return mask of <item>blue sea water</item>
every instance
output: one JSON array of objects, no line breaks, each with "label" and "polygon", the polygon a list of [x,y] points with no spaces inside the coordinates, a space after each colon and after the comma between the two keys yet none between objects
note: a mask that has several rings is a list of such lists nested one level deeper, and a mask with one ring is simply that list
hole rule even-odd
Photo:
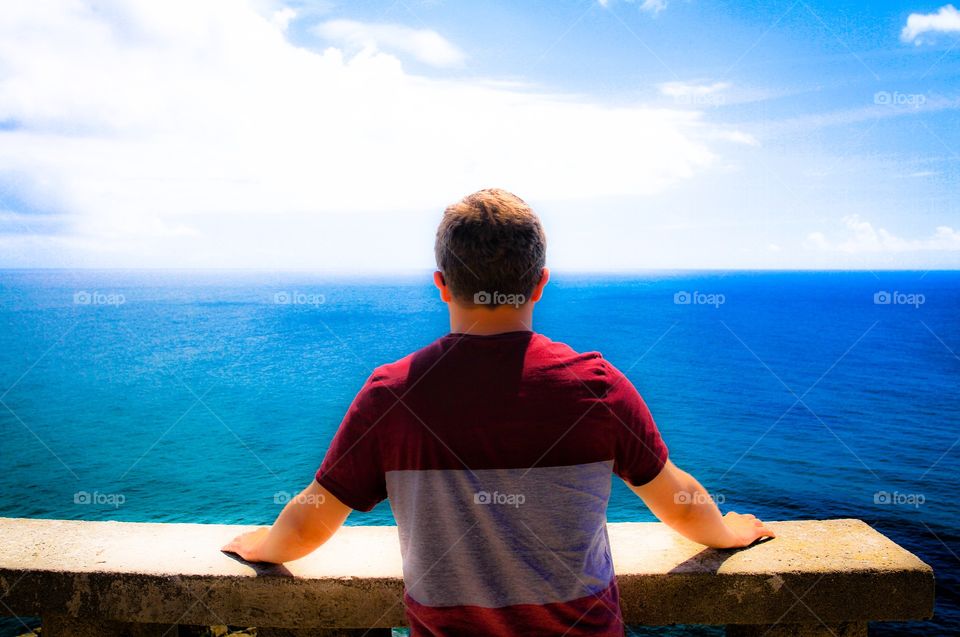
[{"label": "blue sea water", "polygon": [[[428,277],[356,278],[249,272],[0,270],[0,516],[149,521],[269,524],[283,498],[308,484],[350,400],[374,367],[407,354],[447,332],[446,312]],[[555,275],[536,311],[535,329],[580,350],[598,350],[628,375],[647,400],[677,464],[693,473],[730,509],[773,520],[860,517],[934,566],[938,581],[937,612],[933,622],[877,625],[876,634],[960,634],[960,532],[960,272],[879,272],[656,272],[626,275]],[[608,514],[611,521],[652,520],[640,501],[616,483]],[[347,524],[393,524],[386,502],[368,514],[352,514]],[[0,635],[23,633],[21,624],[5,619]]]}]

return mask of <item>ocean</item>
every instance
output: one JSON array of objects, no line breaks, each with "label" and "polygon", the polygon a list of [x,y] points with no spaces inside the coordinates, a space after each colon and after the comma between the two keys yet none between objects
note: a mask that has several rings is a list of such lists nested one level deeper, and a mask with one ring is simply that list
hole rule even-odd
[{"label": "ocean", "polygon": [[[270,524],[285,499],[308,484],[349,402],[374,367],[418,349],[448,331],[446,314],[428,274],[368,278],[256,272],[0,270],[0,461],[0,516],[139,521]],[[535,313],[535,329],[578,350],[597,350],[627,374],[646,399],[677,464],[695,475],[729,509],[771,520],[854,517],[864,520],[932,565],[938,581],[936,618],[931,622],[875,625],[875,634],[960,634],[960,398],[960,272],[736,272],[649,272],[609,275],[556,273]],[[652,521],[641,502],[616,480],[608,514],[610,521]],[[352,513],[347,524],[392,525],[391,511],[385,502],[368,514]],[[6,618],[0,625],[2,637],[24,633],[21,624]],[[716,629],[672,629],[672,634],[718,634]]]}]

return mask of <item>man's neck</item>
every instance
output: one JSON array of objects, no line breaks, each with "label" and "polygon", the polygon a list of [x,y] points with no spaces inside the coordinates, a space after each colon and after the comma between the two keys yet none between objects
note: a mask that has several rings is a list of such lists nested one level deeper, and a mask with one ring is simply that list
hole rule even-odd
[{"label": "man's neck", "polygon": [[479,308],[465,308],[452,303],[448,305],[450,312],[450,329],[452,333],[461,333],[475,335],[489,335],[519,331],[532,331],[532,304],[527,304],[518,308],[510,306],[499,306],[493,309],[483,307]]}]

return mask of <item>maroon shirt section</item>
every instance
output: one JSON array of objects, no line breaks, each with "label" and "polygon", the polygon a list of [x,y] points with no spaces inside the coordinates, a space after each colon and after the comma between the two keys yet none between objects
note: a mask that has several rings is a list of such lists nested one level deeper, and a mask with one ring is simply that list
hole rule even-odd
[{"label": "maroon shirt section", "polygon": [[582,464],[613,459],[615,473],[634,485],[644,484],[660,473],[668,453],[647,406],[629,380],[597,352],[579,353],[542,335],[525,331],[483,336],[450,333],[403,359],[376,369],[354,399],[315,478],[345,505],[366,512],[387,496],[384,474],[392,470],[528,468]]},{"label": "maroon shirt section", "polygon": [[486,637],[516,637],[521,626],[524,637],[582,637],[623,637],[624,631],[619,605],[619,595],[617,585],[613,583],[599,594],[559,603],[539,605],[533,604],[524,604],[499,608],[486,608],[474,606],[457,606],[454,612],[446,608],[439,609],[419,604],[408,596],[404,597],[412,634],[419,637],[436,636],[475,635],[480,631]]}]

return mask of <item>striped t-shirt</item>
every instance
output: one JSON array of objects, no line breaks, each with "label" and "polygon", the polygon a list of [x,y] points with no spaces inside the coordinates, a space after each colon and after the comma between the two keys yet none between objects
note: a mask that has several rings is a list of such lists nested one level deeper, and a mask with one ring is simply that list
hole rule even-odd
[{"label": "striped t-shirt", "polygon": [[606,526],[606,511],[613,473],[638,486],[656,477],[666,460],[668,451],[643,400],[629,381],[597,352],[581,353],[534,332],[518,331],[486,336],[451,333],[397,362],[377,368],[354,399],[316,475],[318,482],[347,506],[366,512],[388,497],[398,525],[402,551],[406,609],[412,636],[466,635],[623,635],[623,627]]}]

